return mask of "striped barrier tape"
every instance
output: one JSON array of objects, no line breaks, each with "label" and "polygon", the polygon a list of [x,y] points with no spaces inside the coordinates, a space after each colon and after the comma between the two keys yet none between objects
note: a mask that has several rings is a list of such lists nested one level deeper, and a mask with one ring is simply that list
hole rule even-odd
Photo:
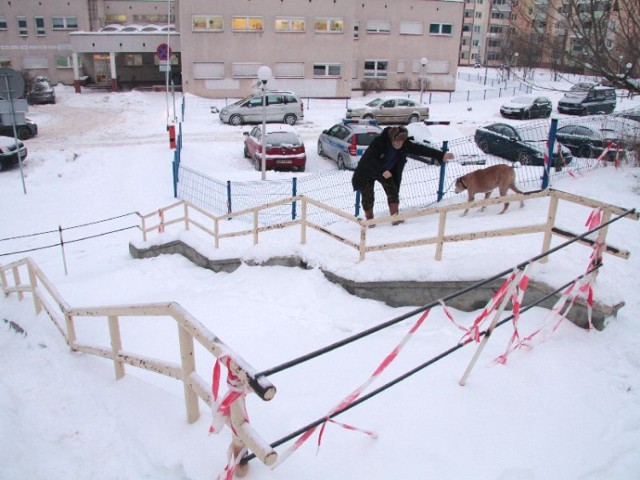
[{"label": "striped barrier tape", "polygon": [[163,209],[159,209],[158,211],[159,219],[158,231],[159,233],[163,233],[165,231],[164,220],[164,213]]}]

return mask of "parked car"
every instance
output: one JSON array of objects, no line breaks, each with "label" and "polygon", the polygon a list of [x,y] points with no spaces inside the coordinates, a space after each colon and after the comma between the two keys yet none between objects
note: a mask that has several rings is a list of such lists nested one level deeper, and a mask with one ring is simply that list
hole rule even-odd
[{"label": "parked car", "polygon": [[607,156],[608,160],[612,161],[616,160],[618,154],[617,148],[622,149],[623,153],[626,146],[626,141],[621,138],[622,137],[618,129],[606,128],[600,128],[592,126],[580,125],[566,125],[557,129],[556,136],[557,140],[570,149],[574,156],[586,158],[598,158],[610,143],[612,147]]},{"label": "parked car", "polygon": [[380,123],[408,124],[428,119],[429,115],[429,107],[420,103],[405,97],[381,97],[368,102],[364,107],[356,108],[348,108],[346,114],[346,119],[376,119]]},{"label": "parked car", "polygon": [[624,118],[625,118],[636,121],[636,122],[640,122],[640,108],[633,108],[619,113],[618,115]]},{"label": "parked car", "polygon": [[576,90],[567,92],[559,102],[557,108],[560,113],[576,114],[583,115],[606,113],[612,113],[616,106],[617,101],[615,88],[597,85],[587,90]]},{"label": "parked car", "polygon": [[[304,144],[297,132],[290,125],[267,125],[265,141],[266,164],[265,168],[271,170],[293,170],[301,172],[305,171],[306,161],[306,152]],[[261,170],[262,154],[262,126],[259,125],[254,127],[250,132],[244,132],[245,137],[244,146],[244,156],[252,160],[256,170]]]},{"label": "parked car", "polygon": [[[266,99],[266,122],[280,122],[293,125],[300,120],[304,119],[304,106],[301,98],[292,92],[286,91],[267,91],[265,95]],[[239,125],[251,123],[261,123],[263,119],[263,93],[259,92],[221,109],[219,113],[219,117],[222,122],[234,125]]]},{"label": "parked car", "polygon": [[[37,124],[30,120],[31,119],[26,119],[25,123],[19,124],[16,125],[16,134],[19,140],[26,140],[32,137],[37,135],[38,131]],[[6,124],[0,123],[0,136],[14,137],[14,130],[11,124]]]},{"label": "parked car", "polygon": [[44,76],[38,76],[33,81],[27,95],[27,100],[29,104],[55,104],[56,102],[55,91],[48,78]]},{"label": "parked car", "polygon": [[569,89],[572,91],[587,91],[599,84],[592,82],[579,82],[575,84]]},{"label": "parked car", "polygon": [[320,156],[326,157],[336,162],[339,169],[355,169],[361,157],[374,138],[382,132],[382,128],[377,126],[377,121],[373,120],[359,122],[355,121],[344,120],[343,123],[337,124],[328,129],[323,131],[318,140],[317,149]]},{"label": "parked car", "polygon": [[0,137],[0,171],[6,170],[10,168],[18,162],[18,154],[19,152],[23,161],[27,156],[27,148],[23,142],[19,140],[16,141],[14,138]]},{"label": "parked car", "polygon": [[[541,129],[522,129],[503,123],[494,123],[476,130],[474,138],[477,145],[484,153],[491,154],[513,161],[517,161],[524,165],[544,166],[544,159],[547,138],[541,134]],[[569,149],[561,144],[562,158],[558,155],[557,147],[554,151],[553,158],[553,165],[569,164],[573,158]]]},{"label": "parked car", "polygon": [[546,118],[550,116],[553,108],[551,100],[549,98],[542,96],[538,97],[526,96],[520,96],[511,99],[500,107],[500,112],[503,117],[525,119],[540,117]]}]

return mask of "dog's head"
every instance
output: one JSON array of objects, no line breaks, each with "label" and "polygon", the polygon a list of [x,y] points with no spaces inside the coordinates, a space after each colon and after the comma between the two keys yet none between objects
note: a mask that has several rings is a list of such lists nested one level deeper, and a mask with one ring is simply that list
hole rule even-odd
[{"label": "dog's head", "polygon": [[467,188],[464,183],[463,178],[464,177],[460,177],[456,179],[455,184],[455,193],[459,193],[463,192]]}]

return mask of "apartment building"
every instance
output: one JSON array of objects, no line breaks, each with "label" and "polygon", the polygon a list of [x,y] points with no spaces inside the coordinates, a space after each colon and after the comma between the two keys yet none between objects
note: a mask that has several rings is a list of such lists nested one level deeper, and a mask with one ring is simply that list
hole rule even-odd
[{"label": "apartment building", "polygon": [[55,83],[75,84],[78,92],[86,80],[116,90],[126,85],[151,84],[164,85],[168,78],[188,92],[210,98],[245,95],[255,87],[258,68],[267,64],[273,73],[269,88],[291,89],[304,96],[327,97],[348,97],[366,79],[382,80],[388,89],[416,88],[422,78],[430,90],[455,90],[464,4],[462,0],[301,0],[233,0],[2,0],[0,7],[0,65],[23,71],[31,76],[46,75]]}]

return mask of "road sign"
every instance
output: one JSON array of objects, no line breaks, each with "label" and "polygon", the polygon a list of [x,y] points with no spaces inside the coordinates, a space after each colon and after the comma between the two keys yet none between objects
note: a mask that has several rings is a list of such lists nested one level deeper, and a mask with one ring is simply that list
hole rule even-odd
[{"label": "road sign", "polygon": [[22,75],[18,72],[10,68],[0,68],[0,98],[5,100],[18,98],[22,96],[24,92],[25,83]]},{"label": "road sign", "polygon": [[157,57],[161,60],[167,60],[171,57],[172,53],[172,50],[170,46],[166,43],[162,43],[157,46],[156,53]]}]

